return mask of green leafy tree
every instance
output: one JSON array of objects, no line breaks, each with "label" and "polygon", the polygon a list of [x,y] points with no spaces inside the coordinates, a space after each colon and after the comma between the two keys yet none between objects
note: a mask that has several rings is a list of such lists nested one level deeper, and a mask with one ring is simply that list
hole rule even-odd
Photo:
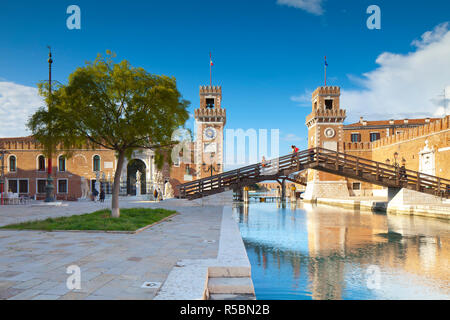
[{"label": "green leafy tree", "polygon": [[119,200],[120,178],[125,158],[131,156],[134,150],[143,148],[155,150],[157,165],[161,168],[165,160],[171,162],[166,155],[170,154],[171,147],[178,142],[171,140],[172,132],[184,124],[189,117],[187,110],[189,102],[183,99],[177,87],[175,78],[151,74],[141,68],[132,67],[128,61],[114,62],[115,55],[108,51],[105,57],[99,54],[94,62],[89,62],[83,67],[77,69],[69,76],[68,85],[60,85],[49,94],[47,86],[43,83],[39,85],[41,95],[47,99],[51,112],[44,108],[39,109],[29,120],[28,125],[37,141],[41,143],[46,150],[52,150],[56,147],[66,150],[89,146],[93,148],[100,147],[116,151],[117,165],[115,173],[112,200],[112,217],[120,217]]}]

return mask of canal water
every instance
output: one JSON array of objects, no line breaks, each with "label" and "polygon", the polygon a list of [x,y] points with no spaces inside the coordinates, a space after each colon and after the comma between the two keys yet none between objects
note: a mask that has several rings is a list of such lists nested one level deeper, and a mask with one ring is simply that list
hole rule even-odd
[{"label": "canal water", "polygon": [[450,299],[450,223],[446,220],[398,215],[375,214],[367,212],[346,210],[325,206],[314,206],[306,204],[294,205],[287,203],[285,207],[278,203],[253,203],[249,205],[235,204],[234,215],[239,224],[241,233],[252,268],[252,277],[257,299],[268,300],[291,300],[330,299],[334,300],[399,299]]}]

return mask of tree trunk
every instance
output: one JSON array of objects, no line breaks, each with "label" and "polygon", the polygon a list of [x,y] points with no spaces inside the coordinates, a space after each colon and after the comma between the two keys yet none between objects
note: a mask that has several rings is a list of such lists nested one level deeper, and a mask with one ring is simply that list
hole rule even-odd
[{"label": "tree trunk", "polygon": [[119,218],[120,216],[119,198],[120,186],[120,181],[123,164],[124,164],[125,154],[123,151],[120,151],[118,155],[118,160],[116,169],[115,173],[113,189],[112,200],[112,217],[115,218]]}]

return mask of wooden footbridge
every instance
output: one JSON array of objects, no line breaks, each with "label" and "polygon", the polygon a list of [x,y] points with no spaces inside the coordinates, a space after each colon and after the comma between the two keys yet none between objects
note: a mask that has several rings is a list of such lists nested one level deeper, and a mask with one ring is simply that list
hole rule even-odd
[{"label": "wooden footbridge", "polygon": [[314,148],[284,156],[263,164],[259,163],[187,183],[178,186],[180,198],[185,198],[190,200],[231,190],[240,190],[244,187],[259,182],[273,180],[277,181],[286,180],[297,183],[306,184],[305,178],[299,179],[298,173],[307,169],[313,169],[385,187],[406,188],[442,197],[448,198],[450,194],[450,180],[410,170],[403,169],[398,166],[382,163],[343,153],[320,148]]}]

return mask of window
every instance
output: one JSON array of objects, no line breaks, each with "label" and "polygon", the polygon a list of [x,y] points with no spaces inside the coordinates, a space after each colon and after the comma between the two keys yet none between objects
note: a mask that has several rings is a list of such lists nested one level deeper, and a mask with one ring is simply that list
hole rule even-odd
[{"label": "window", "polygon": [[61,172],[65,172],[66,170],[66,160],[64,156],[60,156],[58,159],[58,163],[59,171]]},{"label": "window", "polygon": [[58,193],[68,193],[67,179],[61,179],[59,180],[58,181]]},{"label": "window", "polygon": [[16,157],[12,155],[11,157],[10,155],[9,162],[9,171],[11,172],[15,172],[17,171],[16,162]]},{"label": "window", "polygon": [[379,140],[380,140],[380,133],[376,132],[378,133],[370,133],[370,141],[373,142]]},{"label": "window", "polygon": [[96,155],[93,158],[93,171],[96,172],[101,170],[100,163],[100,156]]},{"label": "window", "polygon": [[325,106],[326,110],[332,110],[333,108],[333,100],[328,99],[326,100],[325,101]]},{"label": "window", "polygon": [[29,191],[28,186],[28,180],[26,179],[9,179],[8,182],[8,192],[26,194],[28,194]]},{"label": "window", "polygon": [[361,140],[361,135],[358,133],[355,133],[351,134],[351,140],[353,143],[360,142]]},{"label": "window", "polygon": [[18,193],[18,185],[17,180],[8,180],[8,192],[17,193]]},{"label": "window", "polygon": [[45,194],[46,192],[46,180],[44,179],[41,179],[37,180],[37,193],[40,194]]},{"label": "window", "polygon": [[357,182],[356,182],[352,184],[352,189],[355,190],[360,190],[361,188],[361,183]]},{"label": "window", "polygon": [[45,157],[42,155],[41,154],[38,158],[38,171],[45,171]]},{"label": "window", "polygon": [[214,108],[215,102],[214,98],[206,98],[206,108]]},{"label": "window", "polygon": [[27,195],[28,191],[28,180],[19,180],[19,193],[26,193]]}]

